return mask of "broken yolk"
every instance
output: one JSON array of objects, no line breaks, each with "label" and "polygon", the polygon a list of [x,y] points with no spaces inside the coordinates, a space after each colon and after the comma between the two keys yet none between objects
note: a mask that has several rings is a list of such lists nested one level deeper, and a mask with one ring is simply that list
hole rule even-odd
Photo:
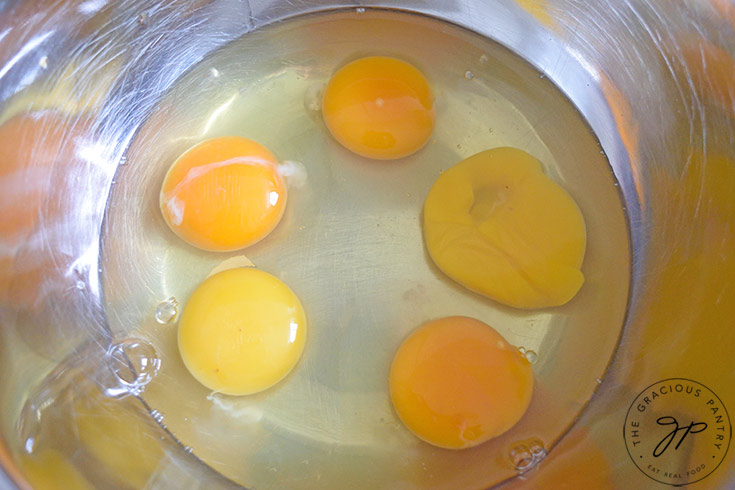
[{"label": "broken yolk", "polygon": [[514,148],[504,147],[485,151],[470,157],[443,173],[435,182],[426,199],[424,207],[424,235],[427,248],[434,262],[444,273],[467,288],[510,306],[529,309],[562,305],[572,299],[580,289],[584,280],[581,268],[586,246],[586,230],[584,220],[577,205],[567,192],[544,174],[540,162],[526,152]]},{"label": "broken yolk", "polygon": [[461,316],[454,316],[428,322],[413,332],[397,350],[390,372],[390,393],[395,410],[406,427],[424,441],[443,448],[460,449],[476,446],[507,431],[519,421],[529,406],[533,388],[533,374],[530,363],[493,328],[478,320]]},{"label": "broken yolk", "polygon": [[270,233],[280,221],[286,205],[286,187],[277,170],[277,160],[269,150],[254,141],[241,137],[227,136],[208,140],[198,144],[187,151],[176,160],[164,178],[160,196],[160,206],[164,219],[173,232],[190,244],[201,249],[213,251],[234,251],[254,244]]},{"label": "broken yolk", "polygon": [[198,381],[213,391],[229,395],[245,395],[263,391],[283,379],[298,362],[304,347],[306,336],[306,318],[300,301],[286,285],[274,276],[254,268],[238,268],[224,271],[207,278],[193,293],[183,309],[178,330],[178,346],[185,366]]},{"label": "broken yolk", "polygon": [[402,158],[415,152],[425,145],[431,135],[434,124],[433,97],[427,80],[420,71],[408,63],[391,57],[374,56],[359,59],[344,66],[335,73],[327,85],[323,98],[322,111],[326,126],[337,141],[353,152],[372,159],[386,160]]}]

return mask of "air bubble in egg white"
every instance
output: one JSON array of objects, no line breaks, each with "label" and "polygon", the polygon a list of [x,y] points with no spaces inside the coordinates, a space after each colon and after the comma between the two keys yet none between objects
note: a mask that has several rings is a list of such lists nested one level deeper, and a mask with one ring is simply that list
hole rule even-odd
[{"label": "air bubble in egg white", "polygon": [[162,424],[164,420],[164,415],[156,409],[152,409],[150,413],[151,415],[157,423]]},{"label": "air bubble in egg white", "polygon": [[517,472],[522,475],[534,468],[546,457],[547,453],[545,446],[541,440],[535,438],[527,441],[514,444],[509,451],[509,457]]},{"label": "air bubble in egg white", "polygon": [[521,473],[525,473],[531,466],[533,462],[533,456],[528,448],[525,444],[517,444],[510,449],[509,455],[511,462],[516,470]]},{"label": "air bubble in egg white", "polygon": [[131,394],[138,395],[144,390],[146,385],[159,373],[161,362],[154,347],[146,341],[141,339],[127,339],[111,345],[107,352],[107,363],[113,374],[120,384],[128,390]]},{"label": "air bubble in egg white", "polygon": [[166,300],[158,304],[155,311],[155,319],[157,323],[162,324],[167,324],[172,322],[176,319],[178,312],[178,301],[173,297],[171,297]]},{"label": "air bubble in egg white", "polygon": [[546,456],[546,450],[544,446],[543,442],[538,439],[531,439],[528,444],[529,449],[534,459],[538,461],[539,460]]}]

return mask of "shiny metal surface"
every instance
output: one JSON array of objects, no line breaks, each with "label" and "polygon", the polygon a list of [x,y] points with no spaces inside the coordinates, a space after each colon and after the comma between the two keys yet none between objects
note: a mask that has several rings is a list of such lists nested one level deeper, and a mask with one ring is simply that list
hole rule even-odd
[{"label": "shiny metal surface", "polygon": [[[47,373],[68,372],[66,358],[83,348],[104,354],[110,340],[100,288],[99,241],[108,194],[125,150],[167,88],[210,52],[258,27],[294,15],[339,7],[403,9],[450,21],[504,44],[545,73],[576,105],[598,137],[620,184],[630,222],[634,254],[633,292],[623,339],[606,378],[580,419],[535,470],[507,484],[507,488],[647,488],[653,484],[630,461],[620,434],[629,405],[641,390],[662,378],[679,377],[694,379],[710,387],[735,412],[735,338],[729,330],[735,310],[735,6],[728,0],[663,3],[644,0],[404,1],[362,2],[298,1],[190,1],[171,3],[85,1],[71,2],[7,2],[0,5],[0,120],[6,128],[19,124],[0,145],[0,369],[11,374],[0,379],[0,459],[5,472],[22,487],[22,473],[38,473],[38,467],[10,457],[18,443],[16,422],[23,401]],[[218,488],[228,486],[179,448],[162,442],[146,461],[155,463],[151,472],[158,487]],[[735,486],[735,465],[731,456],[704,483],[709,489]],[[154,448],[165,434],[159,427],[141,422],[141,444]],[[106,373],[83,373],[91,391],[111,388]],[[25,126],[14,115],[41,110],[62,111],[62,116],[46,115]],[[25,163],[10,169],[8,148],[31,148],[18,159]],[[468,478],[483,473],[480,466],[468,468]]]}]

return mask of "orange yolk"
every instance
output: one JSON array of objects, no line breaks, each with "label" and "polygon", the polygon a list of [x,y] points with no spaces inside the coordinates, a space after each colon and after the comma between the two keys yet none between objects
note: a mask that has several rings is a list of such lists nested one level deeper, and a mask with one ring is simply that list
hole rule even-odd
[{"label": "orange yolk", "polygon": [[160,205],[165,221],[174,233],[190,244],[201,249],[213,251],[231,251],[243,248],[258,242],[274,229],[283,215],[286,203],[286,186],[277,171],[277,160],[269,150],[254,141],[242,137],[231,136],[211,139],[198,144],[187,151],[175,161],[164,179],[160,196]]},{"label": "orange yolk", "polygon": [[390,371],[390,391],[394,407],[403,423],[418,437],[433,445],[450,449],[461,449],[478,445],[505,432],[519,421],[529,406],[533,387],[533,375],[530,363],[493,328],[476,319],[454,316],[428,322],[411,334],[398,349]]},{"label": "orange yolk", "polygon": [[358,59],[344,66],[335,73],[327,85],[323,98],[322,110],[325,123],[336,140],[351,151],[365,157],[382,160],[398,159],[410,155],[424,146],[430,137],[434,126],[433,98],[428,82],[421,72],[411,65],[395,58],[375,56]]}]

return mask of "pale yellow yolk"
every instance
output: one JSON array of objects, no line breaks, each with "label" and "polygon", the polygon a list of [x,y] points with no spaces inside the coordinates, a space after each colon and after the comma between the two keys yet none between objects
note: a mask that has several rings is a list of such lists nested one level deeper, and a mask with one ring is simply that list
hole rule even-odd
[{"label": "pale yellow yolk", "polygon": [[478,320],[460,316],[454,316],[428,322],[412,333],[398,349],[390,371],[390,391],[393,404],[401,420],[418,437],[436,446],[452,449],[473,447],[505,432],[520,420],[530,404],[533,388],[533,373],[529,362],[494,329]]},{"label": "pale yellow yolk", "polygon": [[303,351],[306,335],[306,319],[300,300],[283,282],[269,274],[253,268],[238,268],[224,271],[209,277],[195,290],[184,307],[178,330],[178,345],[184,363],[192,375],[207,388],[227,395],[243,395],[255,393],[269,388],[285,377],[295,366]]},{"label": "pale yellow yolk", "polygon": [[350,150],[360,155],[375,159],[385,160],[402,158],[415,152],[425,145],[431,135],[434,124],[433,96],[427,80],[420,71],[408,63],[391,57],[375,56],[358,59],[348,64],[338,70],[329,81],[323,97],[322,111],[326,126],[337,141]]},{"label": "pale yellow yolk", "polygon": [[567,192],[544,174],[540,162],[524,151],[507,147],[484,151],[470,157],[443,173],[435,182],[426,199],[424,209],[424,236],[428,250],[434,262],[447,275],[466,287],[502,303],[519,308],[538,308],[562,305],[574,297],[581,287],[584,279],[580,270],[586,247],[585,223],[577,205]]}]

